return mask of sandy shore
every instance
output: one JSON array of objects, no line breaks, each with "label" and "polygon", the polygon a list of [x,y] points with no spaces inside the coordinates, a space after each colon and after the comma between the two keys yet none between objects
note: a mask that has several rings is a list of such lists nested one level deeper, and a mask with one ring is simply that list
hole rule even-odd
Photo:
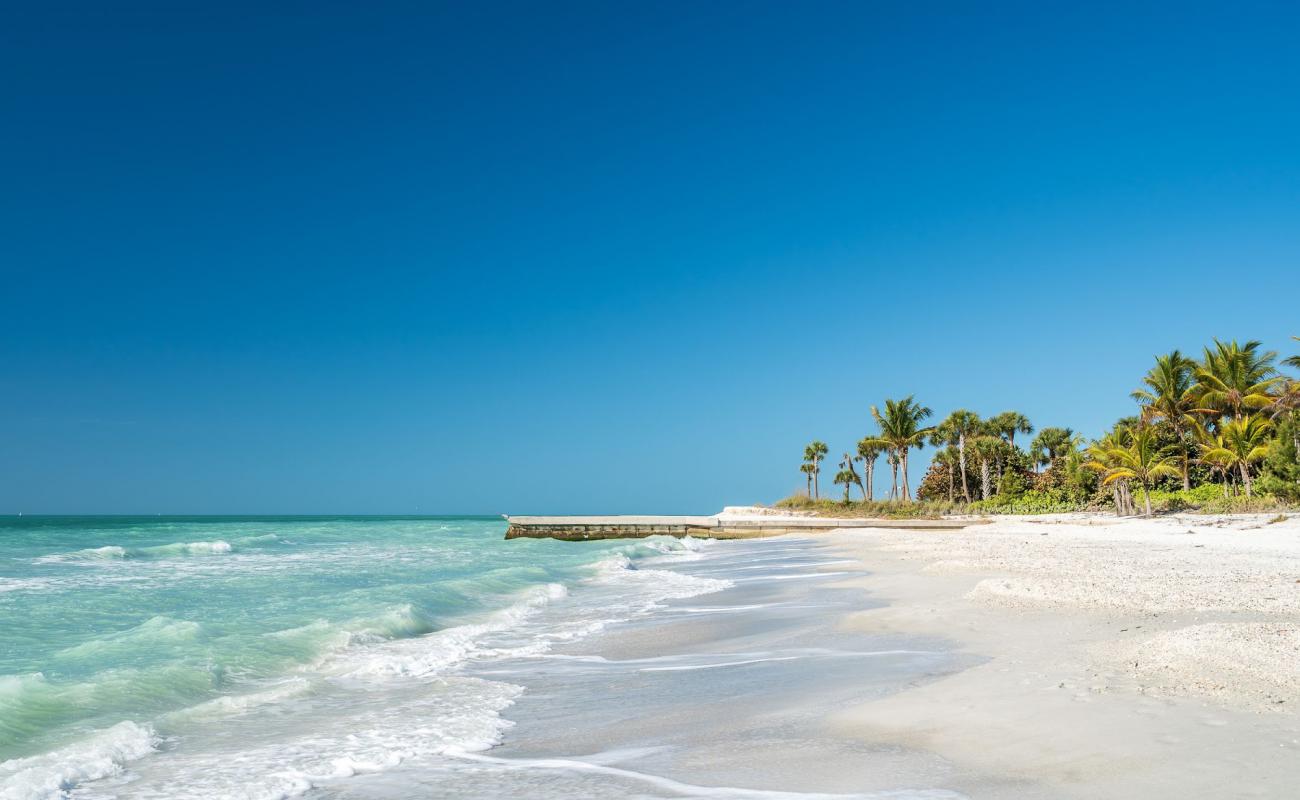
[{"label": "sandy shore", "polygon": [[1270,516],[1171,516],[1149,521],[1085,515],[1002,518],[993,524],[944,533],[886,530],[837,531],[828,539],[873,574],[855,582],[889,605],[851,614],[843,625],[857,633],[942,635],[987,661],[975,667],[845,711],[832,720],[833,727],[871,744],[895,744],[935,753],[972,774],[997,775],[1013,782],[985,792],[969,786],[972,797],[1085,797],[1090,798],[1295,797],[1300,783],[1300,518],[1270,523]]}]

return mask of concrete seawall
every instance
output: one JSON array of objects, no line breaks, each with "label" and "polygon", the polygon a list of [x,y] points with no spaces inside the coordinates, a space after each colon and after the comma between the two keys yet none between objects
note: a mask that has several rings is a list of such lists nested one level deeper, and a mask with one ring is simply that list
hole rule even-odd
[{"label": "concrete seawall", "polygon": [[691,536],[703,538],[728,539],[754,538],[794,533],[807,533],[846,528],[883,528],[937,530],[956,530],[989,521],[982,519],[897,520],[887,519],[764,516],[753,517],[698,516],[505,516],[509,524],[505,538],[550,538],[562,540],[589,540],[623,538],[642,538],[654,535]]}]

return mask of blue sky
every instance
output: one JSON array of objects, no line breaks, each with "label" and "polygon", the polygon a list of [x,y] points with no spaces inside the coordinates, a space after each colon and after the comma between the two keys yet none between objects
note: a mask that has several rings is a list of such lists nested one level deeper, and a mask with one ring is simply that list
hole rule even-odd
[{"label": "blue sky", "polygon": [[910,392],[937,411],[1021,409],[1035,422],[1094,434],[1131,409],[1128,395],[1156,352],[1199,348],[1213,337],[1257,338],[1290,354],[1300,273],[1300,50],[1293,45],[1298,13],[1284,4],[1003,4],[739,3],[733,4],[133,3],[11,7],[0,30],[1,267],[6,291],[0,323],[0,513],[709,512],[724,504],[774,500],[801,486],[800,451],[815,436],[839,453],[871,429],[868,406]]}]

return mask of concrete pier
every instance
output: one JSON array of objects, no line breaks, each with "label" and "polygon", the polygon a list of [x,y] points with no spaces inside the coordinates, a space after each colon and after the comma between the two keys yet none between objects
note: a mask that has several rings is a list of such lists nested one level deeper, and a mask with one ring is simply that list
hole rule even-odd
[{"label": "concrete pier", "polygon": [[506,516],[509,523],[505,538],[552,538],[562,540],[589,540],[623,538],[640,538],[656,535],[687,536],[721,539],[754,538],[804,532],[808,533],[844,528],[876,528],[954,530],[988,522],[984,519],[883,519],[767,516],[744,517],[706,516]]}]

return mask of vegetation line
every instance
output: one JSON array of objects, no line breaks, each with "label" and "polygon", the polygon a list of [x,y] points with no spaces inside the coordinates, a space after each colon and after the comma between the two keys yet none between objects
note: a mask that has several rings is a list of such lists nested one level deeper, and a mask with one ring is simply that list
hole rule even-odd
[{"label": "vegetation line", "polygon": [[[1300,503],[1300,381],[1279,372],[1277,352],[1263,351],[1261,342],[1216,341],[1196,360],[1176,351],[1158,357],[1133,394],[1138,413],[1119,420],[1099,438],[1088,441],[1067,427],[1043,427],[1024,449],[1015,440],[1036,430],[1025,415],[1010,410],[985,419],[967,409],[956,409],[936,425],[925,426],[934,413],[910,396],[869,409],[878,431],[858,441],[855,452],[844,453],[832,483],[843,487],[842,502],[820,498],[820,470],[830,447],[818,440],[806,447],[802,467],[808,491],[782,500],[778,506],[842,514],[882,516],[936,516],[949,513],[1045,513],[1106,509],[1124,515],[1142,514],[1189,509],[1216,512],[1277,510]],[[909,457],[928,444],[939,448],[913,496],[909,479]],[[883,454],[891,477],[888,497],[880,503],[873,498],[874,467]],[[1300,355],[1282,360],[1282,366],[1300,369]],[[850,499],[855,486],[862,500]]]}]

